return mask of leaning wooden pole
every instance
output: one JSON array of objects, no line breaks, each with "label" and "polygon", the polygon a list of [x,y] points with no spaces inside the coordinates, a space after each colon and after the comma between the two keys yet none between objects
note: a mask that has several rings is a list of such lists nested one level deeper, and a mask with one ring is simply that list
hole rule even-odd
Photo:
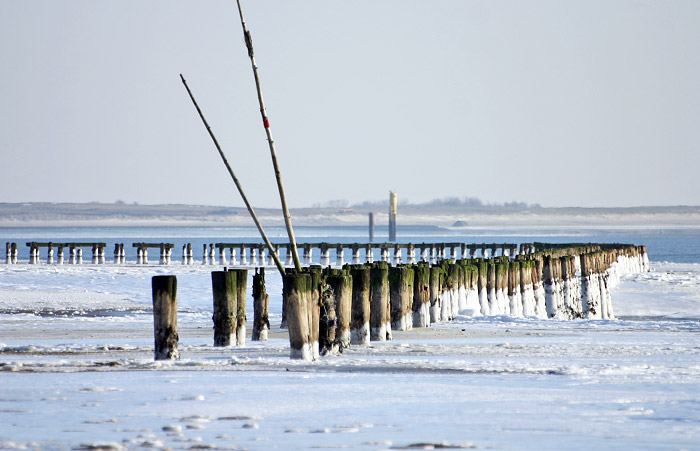
[{"label": "leaning wooden pole", "polygon": [[302,269],[298,254],[297,247],[285,194],[276,155],[274,141],[271,134],[270,126],[262,94],[258,70],[255,60],[251,34],[248,30],[243,15],[240,0],[237,0],[238,8],[245,41],[252,66],[260,109],[264,127],[267,137],[272,161],[280,197],[286,227],[290,242],[292,255],[295,268],[298,272]]},{"label": "leaning wooden pole", "polygon": [[285,270],[274,248],[268,238],[253,208],[249,202],[244,192],[240,183],[235,175],[212,130],[205,118],[182,74],[180,74],[181,79],[189,95],[191,100],[216,147],[245,204],[249,212],[275,263],[280,274],[284,276]]}]

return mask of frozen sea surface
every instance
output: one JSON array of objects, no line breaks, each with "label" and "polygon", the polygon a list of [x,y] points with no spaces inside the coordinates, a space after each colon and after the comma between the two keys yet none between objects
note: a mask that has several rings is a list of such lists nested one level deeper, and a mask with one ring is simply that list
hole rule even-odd
[{"label": "frozen sea surface", "polygon": [[[270,342],[250,342],[244,347],[216,348],[212,347],[210,266],[0,266],[0,449],[129,449],[152,448],[189,449],[420,449],[432,447],[522,449],[698,449],[700,441],[700,264],[654,263],[651,273],[627,276],[612,294],[618,321],[572,321],[460,316],[454,321],[394,335],[396,340],[348,349],[340,356],[309,363],[289,360],[288,339],[275,327]],[[181,361],[154,363],[150,287],[152,275],[177,274]],[[280,324],[281,282],[274,270],[267,271],[272,325]],[[248,318],[253,318],[249,293]]]}]

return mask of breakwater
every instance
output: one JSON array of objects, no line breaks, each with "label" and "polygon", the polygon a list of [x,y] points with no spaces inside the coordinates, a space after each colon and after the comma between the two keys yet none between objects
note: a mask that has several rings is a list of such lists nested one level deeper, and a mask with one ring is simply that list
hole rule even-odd
[{"label": "breakwater", "polygon": [[[350,329],[351,344],[366,344],[371,340],[382,341],[391,339],[391,331],[425,327],[432,323],[453,320],[458,314],[479,315],[502,315],[565,319],[615,319],[611,291],[623,274],[649,271],[649,262],[645,246],[608,244],[556,245],[533,243],[520,248],[528,251],[513,256],[503,255],[489,258],[445,259],[434,262],[400,263],[391,267],[387,261],[343,266],[340,270],[311,265],[299,273],[290,270],[284,277],[283,316],[290,333],[291,358],[316,360],[328,349],[341,349],[348,344],[333,335],[318,334],[324,328],[318,321],[328,309],[323,299],[351,299],[351,308],[347,309],[339,302],[334,305],[333,323],[343,330]],[[351,281],[342,290],[352,294],[338,292],[327,280],[340,275]]]},{"label": "breakwater", "polygon": [[[303,243],[298,246],[302,251],[304,266],[300,273],[289,266],[283,279],[282,327],[288,329],[293,358],[313,360],[324,354],[341,352],[347,346],[392,339],[392,331],[404,331],[454,319],[458,315],[497,315],[565,319],[615,319],[611,291],[623,274],[649,271],[649,262],[646,247],[621,244],[480,243],[447,242],[443,243]],[[221,265],[256,268],[254,339],[265,340],[269,326],[263,267],[273,264],[264,245],[257,243],[209,243],[202,245],[201,259],[195,260],[191,244],[182,245],[182,264]],[[217,344],[245,344],[245,276],[237,277],[235,304],[230,282],[215,284],[215,325],[219,330]],[[82,264],[82,249],[92,249],[92,264],[105,266],[105,243],[83,243],[29,242],[29,264]],[[136,251],[136,259],[127,262],[124,243],[115,243],[113,264],[148,265],[148,249],[160,251],[159,265],[171,265],[174,243],[148,243],[139,241],[130,244]],[[16,243],[6,243],[8,264],[18,264]],[[291,266],[291,254],[283,243],[275,246],[281,257],[286,254],[287,265]]]},{"label": "breakwater", "polygon": [[[16,264],[26,262],[30,264],[152,264],[169,265],[179,260],[182,264],[191,265],[196,264],[258,267],[275,265],[263,243],[205,243],[198,250],[190,243],[182,244],[180,259],[173,257],[175,243],[151,242],[114,243],[113,248],[113,259],[107,259],[107,244],[103,242],[31,242],[25,243],[29,253],[27,260],[20,260],[18,243],[6,241],[6,264]],[[299,243],[298,247],[303,265],[316,264],[342,266],[346,263],[358,264],[382,261],[394,264],[426,262],[434,263],[446,259],[456,260],[460,259],[489,258],[499,256],[513,256],[535,252],[535,244],[490,243],[472,244],[460,242],[425,243],[323,243]],[[276,252],[288,267],[292,265],[292,254],[287,244],[273,244]],[[128,261],[126,251],[133,248],[132,257]],[[91,256],[83,259],[83,252],[91,252]]]},{"label": "breakwater", "polygon": [[[383,261],[349,264],[338,267],[315,265],[304,266],[301,271],[288,267],[283,275],[281,328],[288,330],[291,358],[313,361],[324,355],[341,353],[348,346],[392,339],[392,331],[404,331],[454,319],[459,315],[507,315],[517,317],[555,318],[562,320],[585,319],[615,319],[611,291],[623,274],[649,271],[649,260],[645,246],[617,244],[563,244],[527,243],[518,247],[500,246],[496,250],[500,255],[488,257],[457,258],[456,246],[452,246],[454,259],[445,258],[444,245],[430,245],[442,259],[409,263]],[[214,338],[215,346],[244,345],[246,325],[245,308],[247,269],[225,269],[212,272]],[[177,347],[176,288],[175,276],[155,276],[153,280],[156,350],[155,359],[178,358]],[[253,298],[255,315],[253,340],[267,340],[268,297],[266,293],[263,268],[257,268],[254,279]],[[485,249],[480,246],[461,245],[461,249]],[[406,245],[409,250],[418,246]]]}]

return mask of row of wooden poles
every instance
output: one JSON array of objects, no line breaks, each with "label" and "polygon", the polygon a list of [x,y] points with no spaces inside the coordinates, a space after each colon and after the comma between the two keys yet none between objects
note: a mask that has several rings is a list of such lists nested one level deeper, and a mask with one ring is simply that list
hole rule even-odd
[{"label": "row of wooden poles", "polygon": [[[211,272],[213,297],[214,346],[220,347],[231,346],[242,346],[246,344],[246,300],[248,269],[228,269]],[[177,324],[177,280],[175,275],[161,275],[152,277],[152,293],[154,320],[155,360],[179,359]],[[251,340],[256,341],[267,341],[270,325],[268,317],[269,298],[266,292],[264,268],[257,268],[253,278],[254,322]]]},{"label": "row of wooden poles", "polygon": [[[532,243],[523,243],[519,246],[515,244],[413,243],[305,243],[297,245],[303,252],[302,260],[304,265],[312,265],[317,254],[319,263],[323,266],[331,265],[331,251],[335,250],[335,265],[340,267],[345,264],[345,251],[349,249],[353,264],[372,263],[376,260],[396,263],[434,262],[446,259],[488,258],[495,256],[513,256],[535,252],[536,245]],[[210,243],[202,245],[202,265],[238,265],[245,266],[274,265],[273,259],[264,243]],[[92,252],[91,263],[96,264],[105,264],[105,252],[106,244],[102,242],[89,243],[30,242],[26,245],[30,248],[29,264],[39,264],[41,260],[40,249],[46,248],[46,264],[62,264],[66,262],[64,248],[69,250],[68,264],[83,264],[83,248],[90,248]],[[152,249],[159,249],[159,265],[169,265],[172,261],[173,243],[156,243],[134,242],[131,247],[136,248],[136,264],[149,264],[148,251]],[[126,251],[123,243],[114,243],[114,264],[127,264]],[[191,243],[182,245],[182,265],[191,265],[195,263],[193,247]],[[17,264],[18,250],[16,243],[6,242],[6,264]],[[274,244],[274,250],[279,256],[281,248],[286,250],[285,266],[293,266],[292,254],[288,244]]]},{"label": "row of wooden poles", "polygon": [[[623,272],[637,272],[649,269],[645,246],[617,245],[587,245],[573,247],[557,246],[531,254],[521,254],[510,260],[507,256],[484,259],[443,260],[432,264],[424,262],[391,266],[386,262],[345,266],[339,269],[317,266],[304,267],[299,273],[289,267],[283,277],[282,328],[288,328],[291,349],[290,356],[294,359],[315,360],[326,354],[337,354],[350,345],[365,345],[372,341],[384,341],[392,338],[392,330],[404,331],[416,327],[429,327],[431,323],[454,319],[460,310],[470,305],[482,314],[493,315],[503,314],[568,319],[580,318],[601,319],[614,318],[610,290],[613,279]],[[215,345],[243,344],[245,340],[245,291],[246,269],[213,272]],[[264,284],[264,269],[257,269],[253,282],[254,318],[253,339],[265,339],[269,325],[267,318],[268,300]],[[156,276],[153,280],[154,315],[158,316],[162,309],[157,302],[174,302],[174,291],[166,296],[164,286],[172,288],[175,276]],[[166,352],[160,351],[158,330],[169,332],[176,318],[170,318],[160,329],[161,320],[156,319],[156,358],[172,358],[173,347]],[[175,307],[164,309],[174,315]],[[235,336],[235,341],[218,338]]]}]

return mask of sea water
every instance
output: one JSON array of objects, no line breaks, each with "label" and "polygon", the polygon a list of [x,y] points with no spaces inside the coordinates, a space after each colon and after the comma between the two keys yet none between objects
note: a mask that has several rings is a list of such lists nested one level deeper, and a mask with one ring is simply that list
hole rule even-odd
[{"label": "sea water", "polygon": [[[342,355],[311,364],[289,360],[288,341],[278,338],[237,348],[215,349],[205,331],[211,331],[211,272],[220,266],[193,265],[134,265],[135,254],[129,254],[129,265],[53,265],[0,265],[0,449],[76,449],[193,448],[300,449],[323,448],[378,449],[453,446],[516,449],[697,449],[700,438],[700,237],[606,233],[587,235],[487,234],[435,228],[414,228],[400,238],[402,242],[520,243],[537,241],[559,243],[613,242],[647,245],[652,271],[625,277],[612,294],[617,320],[551,320],[502,316],[473,317],[462,311],[453,321],[431,325],[429,330],[409,332],[393,341],[349,348]],[[222,242],[259,242],[253,229],[138,228],[64,228],[0,229],[0,239],[24,245],[25,241],[101,241],[109,243],[155,242],[192,243],[196,253],[203,244]],[[160,363],[152,360],[151,276],[172,273],[178,276],[178,327],[205,332],[180,338],[181,361]],[[365,242],[364,228],[317,228],[298,228],[298,242]],[[274,267],[268,267],[267,280],[272,324],[281,320],[281,281]],[[274,241],[284,243],[284,229],[275,230]],[[252,303],[248,301],[248,319],[252,319]]]}]

